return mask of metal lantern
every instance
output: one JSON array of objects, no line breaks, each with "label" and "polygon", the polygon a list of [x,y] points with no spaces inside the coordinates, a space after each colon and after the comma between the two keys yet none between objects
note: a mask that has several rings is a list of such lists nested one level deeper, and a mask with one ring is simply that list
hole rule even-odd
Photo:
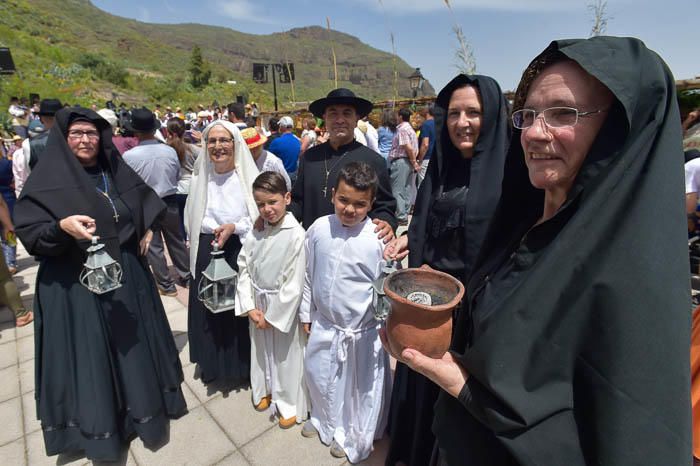
[{"label": "metal lantern", "polygon": [[419,91],[421,91],[425,81],[423,76],[420,70],[420,68],[416,68],[414,72],[410,75],[408,79],[409,79],[410,87],[413,92],[414,99],[418,94]]},{"label": "metal lantern", "polygon": [[97,237],[93,237],[91,246],[87,249],[88,255],[82,271],[79,277],[79,282],[95,294],[103,294],[114,290],[121,287],[122,269],[119,263],[109,255],[105,249],[105,245],[97,242]]},{"label": "metal lantern", "polygon": [[215,241],[212,253],[211,252],[212,260],[203,272],[198,287],[198,298],[204,305],[208,309],[213,313],[218,313],[234,309],[238,274],[226,261],[224,257],[224,252],[219,250],[218,244]]}]

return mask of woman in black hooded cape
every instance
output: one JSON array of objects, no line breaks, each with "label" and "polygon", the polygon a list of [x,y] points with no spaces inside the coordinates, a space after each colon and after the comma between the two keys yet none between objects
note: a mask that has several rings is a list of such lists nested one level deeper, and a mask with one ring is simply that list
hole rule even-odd
[{"label": "woman in black hooded cape", "polygon": [[[440,91],[435,103],[436,153],[431,159],[426,176],[419,189],[411,222],[408,231],[409,267],[417,267],[426,264],[437,270],[449,273],[459,280],[466,280],[485,236],[488,224],[499,200],[504,163],[510,131],[507,103],[497,82],[488,76],[459,74]],[[402,462],[408,466],[429,464],[434,444],[434,438],[431,430],[433,407],[439,392],[439,387],[424,376],[397,362],[390,409],[390,430],[391,444],[386,460],[387,466]],[[472,157],[465,158],[451,141],[446,123],[447,111],[453,92],[466,86],[474,86],[480,98],[482,113],[479,133]]]},{"label": "woman in black hooded cape", "polygon": [[[122,160],[112,143],[110,124],[90,109],[68,108],[56,113],[56,123],[49,136],[45,152],[25,185],[15,210],[17,233],[29,253],[40,257],[34,302],[36,367],[35,399],[48,455],[83,450],[89,459],[117,461],[126,442],[137,434],[148,447],[157,447],[167,436],[167,417],[179,417],[187,411],[180,387],[183,376],[178,354],[160,298],[144,258],[138,255],[139,241],[165,207],[157,196]],[[59,220],[77,214],[87,215],[95,219],[96,233],[111,256],[119,262],[123,270],[122,287],[102,295],[94,294],[78,282],[89,241],[78,241],[60,228]],[[100,136],[96,167],[82,167],[67,142],[69,126],[78,120],[95,124]],[[112,202],[99,192],[106,189]]]},{"label": "woman in black hooded cape", "polygon": [[[513,107],[520,109],[536,76],[557,60],[571,60],[610,91],[611,106],[598,118],[605,118],[563,203],[554,215],[542,222],[544,193],[531,185],[520,140],[521,130],[515,130],[506,161],[502,197],[468,286],[469,308],[457,320],[450,354],[436,361],[411,351],[404,352],[412,367],[423,372],[455,395],[442,391],[436,405],[434,426],[443,464],[494,465],[690,465],[691,457],[689,378],[690,303],[685,224],[680,122],[673,77],[662,60],[634,38],[595,37],[587,40],[554,41],[525,71]],[[466,373],[466,384],[456,373]]]}]

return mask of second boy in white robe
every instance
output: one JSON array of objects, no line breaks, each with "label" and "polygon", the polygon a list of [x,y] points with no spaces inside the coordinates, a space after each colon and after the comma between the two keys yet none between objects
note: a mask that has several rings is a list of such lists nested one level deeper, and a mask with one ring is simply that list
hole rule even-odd
[{"label": "second boy in white robe", "polygon": [[385,426],[391,389],[388,356],[383,349],[378,334],[379,324],[374,318],[372,306],[372,282],[380,275],[383,255],[383,244],[374,231],[376,227],[369,218],[352,227],[343,226],[335,214],[318,219],[308,230],[306,243],[307,271],[304,287],[304,297],[300,310],[300,322],[311,322],[311,332],[306,350],[305,375],[312,407],[310,420],[318,432],[322,442],[329,445],[334,438],[342,448],[350,461],[355,463],[368,457],[372,450],[373,439],[382,437]]}]

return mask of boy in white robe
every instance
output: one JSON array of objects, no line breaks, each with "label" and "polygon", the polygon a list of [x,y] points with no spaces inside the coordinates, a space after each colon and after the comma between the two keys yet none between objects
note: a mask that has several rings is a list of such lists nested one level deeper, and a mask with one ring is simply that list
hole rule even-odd
[{"label": "boy in white robe", "polygon": [[333,456],[344,457],[355,463],[367,458],[371,452],[374,439],[381,438],[385,427],[390,393],[389,359],[382,347],[372,306],[373,281],[379,277],[383,263],[383,242],[376,236],[374,223],[366,215],[372,206],[378,183],[377,175],[368,164],[353,162],[342,168],[332,198],[336,214],[319,218],[307,231],[306,242],[307,265],[303,299],[300,309],[300,320],[310,335],[306,350],[305,365],[305,376],[312,408],[310,420],[303,426],[302,435],[309,437],[319,435],[322,443],[331,445],[330,451]]},{"label": "boy in white robe", "polygon": [[284,178],[275,172],[264,172],[258,176],[253,184],[253,195],[264,223],[263,231],[253,230],[245,239],[237,261],[239,270],[236,309],[236,316],[248,316],[251,345],[251,381],[253,404],[257,410],[264,411],[272,405],[279,416],[279,425],[282,429],[291,427],[305,418],[308,410],[303,382],[303,366],[304,338],[297,314],[302,297],[305,268],[304,242],[306,233],[291,213],[286,213],[286,206],[292,201]]}]

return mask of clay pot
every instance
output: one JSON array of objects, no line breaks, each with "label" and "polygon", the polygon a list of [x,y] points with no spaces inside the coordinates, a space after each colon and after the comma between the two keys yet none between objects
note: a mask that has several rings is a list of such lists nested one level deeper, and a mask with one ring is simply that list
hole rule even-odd
[{"label": "clay pot", "polygon": [[[458,305],[464,294],[464,285],[447,273],[439,272],[425,265],[419,268],[412,268],[400,270],[388,276],[384,284],[384,291],[391,304],[391,311],[386,321],[387,341],[394,355],[400,355],[404,348],[413,348],[432,358],[441,358],[450,346],[452,323],[452,311]],[[405,298],[415,291],[431,294],[432,306],[417,304]]]}]

